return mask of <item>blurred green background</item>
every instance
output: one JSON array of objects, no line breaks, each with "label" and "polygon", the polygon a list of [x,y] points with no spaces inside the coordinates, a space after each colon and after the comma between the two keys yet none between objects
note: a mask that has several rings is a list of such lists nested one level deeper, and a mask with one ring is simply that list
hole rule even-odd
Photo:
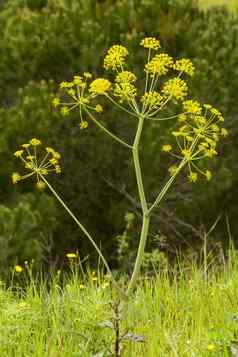
[{"label": "blurred green background", "polygon": [[[188,183],[185,176],[180,177],[154,218],[147,249],[153,259],[155,251],[172,261],[178,252],[197,258],[203,242],[201,233],[210,227],[219,214],[223,215],[209,242],[209,249],[219,252],[228,246],[227,224],[228,220],[235,240],[238,232],[237,208],[238,126],[238,12],[219,7],[204,10],[203,4],[190,0],[5,0],[0,6],[0,198],[0,274],[8,275],[10,266],[32,259],[39,265],[59,267],[65,263],[65,253],[78,249],[82,258],[89,255],[91,264],[97,265],[98,258],[88,242],[63,210],[47,191],[39,193],[31,181],[25,181],[18,185],[12,185],[10,178],[12,172],[18,169],[13,153],[19,145],[36,136],[61,152],[63,159],[63,171],[61,176],[51,178],[52,184],[93,235],[114,268],[130,269],[127,256],[134,256],[141,224],[137,203],[137,192],[131,159],[128,152],[105,136],[92,125],[85,132],[80,130],[76,113],[69,119],[62,118],[50,105],[59,83],[83,71],[91,71],[95,76],[103,74],[102,63],[107,47],[120,42],[129,48],[136,71],[143,63],[143,50],[138,48],[138,44],[143,36],[158,36],[161,40],[164,50],[174,57],[190,57],[197,67],[196,77],[190,84],[191,92],[194,97],[218,107],[224,114],[230,135],[220,147],[218,157],[212,165],[214,176],[212,183],[202,182],[195,185]],[[152,202],[159,187],[167,178],[167,166],[172,163],[160,153],[161,144],[168,135],[170,128],[156,124],[146,128],[143,140],[143,165],[146,189]],[[113,112],[108,106],[102,118],[106,126],[123,137],[132,138],[134,131],[132,123],[119,113]]]}]

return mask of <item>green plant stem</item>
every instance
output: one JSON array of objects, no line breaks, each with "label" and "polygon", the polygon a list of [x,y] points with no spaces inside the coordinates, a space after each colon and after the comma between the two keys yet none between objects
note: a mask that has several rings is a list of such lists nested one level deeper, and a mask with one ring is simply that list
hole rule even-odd
[{"label": "green plant stem", "polygon": [[76,217],[64,202],[51,185],[45,178],[43,175],[39,174],[39,175],[44,182],[45,182],[47,186],[55,197],[63,207],[69,214],[73,219],[75,222],[87,237],[96,250],[103,262],[113,282],[116,284],[112,275],[112,273],[108,265],[106,260],[102,254],[100,250],[87,230],[79,221]]},{"label": "green plant stem", "polygon": [[141,265],[143,260],[144,253],[148,235],[150,223],[150,215],[143,215],[143,221],[141,233],[140,237],[140,241],[138,250],[136,260],[131,278],[129,283],[128,286],[126,294],[128,296],[132,293],[136,285],[138,277],[139,277]]},{"label": "green plant stem", "polygon": [[158,195],[156,199],[150,208],[149,207],[148,213],[151,214],[154,209],[159,205],[164,196],[167,192],[173,183],[178,174],[182,168],[183,168],[187,161],[185,160],[187,159],[183,159],[177,169],[176,173],[173,175],[171,177],[164,186]]},{"label": "green plant stem", "polygon": [[118,137],[112,133],[107,129],[98,121],[94,118],[94,116],[89,112],[91,111],[85,110],[86,112],[95,124],[100,127],[103,131],[115,140],[121,144],[125,146],[130,149],[132,149],[132,146],[127,143],[123,140]]},{"label": "green plant stem", "polygon": [[147,212],[148,208],[145,195],[141,169],[139,155],[139,146],[142,130],[143,129],[144,117],[139,117],[139,119],[137,131],[133,145],[132,149],[134,165],[135,169],[137,183],[139,196],[143,213],[144,214],[148,213]]},{"label": "green plant stem", "polygon": [[133,149],[132,150],[133,154],[133,158],[139,195],[140,200],[143,214],[143,221],[138,250],[136,260],[133,271],[127,290],[126,295],[129,296],[134,289],[139,275],[144,253],[146,243],[148,234],[150,221],[150,217],[148,214],[148,207],[145,195],[141,169],[139,155],[139,145],[141,137],[142,129],[143,129],[144,117],[140,115],[137,131],[133,145]]}]

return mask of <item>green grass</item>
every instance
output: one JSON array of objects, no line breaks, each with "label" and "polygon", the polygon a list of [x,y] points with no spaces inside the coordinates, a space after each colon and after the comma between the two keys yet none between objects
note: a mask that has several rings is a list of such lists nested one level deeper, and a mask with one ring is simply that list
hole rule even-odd
[{"label": "green grass", "polygon": [[236,0],[199,0],[200,4],[202,8],[206,8],[206,9],[212,6],[222,6],[226,5],[228,7],[232,10],[234,10],[238,8],[238,1]]},{"label": "green grass", "polygon": [[[137,291],[124,306],[121,321],[121,331],[128,331],[135,335],[144,336],[146,342],[136,342],[128,340],[124,342],[125,349],[123,356],[131,357],[200,356],[230,356],[230,346],[238,331],[238,304],[237,293],[238,267],[230,265],[221,272],[211,272],[206,281],[202,270],[194,268],[185,274],[184,268],[179,274],[160,273],[153,281],[145,280],[139,284]],[[42,283],[38,289],[32,280],[26,290],[16,289],[7,289],[1,283],[0,292],[0,357],[35,357],[66,357],[91,356],[111,346],[114,340],[114,333],[112,329],[102,326],[102,322],[113,320],[113,309],[111,305],[115,299],[116,293],[99,277],[97,282],[92,282],[90,276],[84,288],[80,285],[81,281],[77,273],[73,273],[70,279],[62,287],[56,276],[49,291]]]}]

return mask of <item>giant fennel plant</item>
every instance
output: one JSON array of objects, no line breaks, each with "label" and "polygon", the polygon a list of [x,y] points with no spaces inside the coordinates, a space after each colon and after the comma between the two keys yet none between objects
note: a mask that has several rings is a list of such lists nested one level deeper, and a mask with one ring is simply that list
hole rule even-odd
[{"label": "giant fennel plant", "polygon": [[[129,55],[128,49],[120,45],[113,45],[108,51],[104,59],[104,69],[111,72],[109,77],[114,79],[98,78],[94,79],[91,73],[84,73],[80,75],[75,75],[72,81],[65,81],[60,84],[60,94],[52,100],[54,107],[59,107],[63,116],[69,116],[72,110],[78,110],[81,129],[87,129],[89,120],[93,122],[107,135],[130,151],[132,155],[143,220],[138,246],[137,255],[132,275],[128,284],[126,295],[130,295],[134,289],[139,275],[150,225],[151,215],[158,206],[181,171],[186,169],[188,178],[193,183],[202,177],[209,181],[212,177],[210,170],[204,169],[208,160],[217,156],[217,145],[221,137],[225,137],[228,133],[223,126],[224,119],[221,113],[209,104],[202,104],[188,97],[188,86],[183,76],[193,76],[195,71],[193,63],[188,59],[179,59],[175,60],[167,54],[162,52],[160,42],[157,38],[147,37],[142,40],[140,44],[147,52],[147,60],[143,69],[144,87],[141,92],[137,85],[138,80],[136,74],[132,72],[126,61]],[[171,141],[165,143],[160,149],[173,157],[174,163],[169,169],[170,176],[164,186],[158,190],[158,194],[153,203],[149,203],[144,187],[139,151],[144,122],[174,120],[176,129],[171,132]],[[23,164],[27,173],[21,174],[16,172],[12,174],[13,184],[32,176],[36,177],[38,187],[43,188],[47,186],[91,242],[101,258],[112,280],[116,284],[106,259],[88,231],[72,212],[50,184],[47,178],[50,172],[61,173],[60,154],[50,147],[43,148],[40,140],[34,138],[24,145],[14,154]],[[129,143],[107,129],[98,116],[104,109],[102,105],[102,99],[107,100],[130,117],[136,121],[137,127],[133,142]],[[170,116],[161,115],[170,104],[178,106],[177,114]]]}]

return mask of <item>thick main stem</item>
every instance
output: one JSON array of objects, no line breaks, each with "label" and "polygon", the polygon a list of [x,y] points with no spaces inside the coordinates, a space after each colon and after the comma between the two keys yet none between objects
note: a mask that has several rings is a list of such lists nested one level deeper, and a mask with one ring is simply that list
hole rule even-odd
[{"label": "thick main stem", "polygon": [[135,170],[138,189],[139,196],[141,204],[143,215],[143,221],[138,250],[136,260],[131,278],[128,286],[127,293],[127,297],[132,292],[134,288],[139,275],[144,253],[146,243],[149,229],[150,220],[150,216],[148,213],[148,207],[145,195],[141,169],[139,155],[139,145],[142,131],[143,127],[144,119],[143,117],[139,117],[139,121],[136,136],[134,141],[132,150]]},{"label": "thick main stem", "polygon": [[149,230],[150,220],[150,215],[143,215],[143,221],[141,233],[140,237],[140,241],[138,250],[135,264],[131,278],[128,286],[126,295],[129,296],[130,294],[134,289],[136,285],[136,283],[140,273],[140,270],[143,259],[145,248],[146,243]]}]

